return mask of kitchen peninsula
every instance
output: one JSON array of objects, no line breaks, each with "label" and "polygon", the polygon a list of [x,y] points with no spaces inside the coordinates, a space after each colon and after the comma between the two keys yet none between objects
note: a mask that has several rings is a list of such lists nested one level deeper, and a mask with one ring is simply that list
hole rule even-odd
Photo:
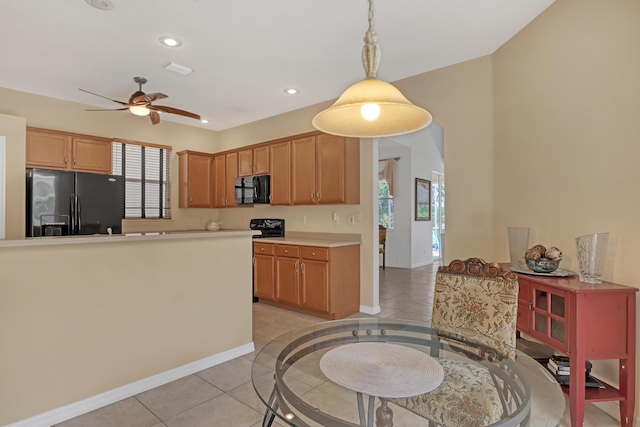
[{"label": "kitchen peninsula", "polygon": [[0,424],[37,425],[45,419],[66,419],[253,351],[251,304],[250,300],[252,231],[224,230],[217,232],[185,232],[0,240],[0,339],[3,345],[0,367],[0,402],[4,408],[12,408],[12,419],[2,419]]}]

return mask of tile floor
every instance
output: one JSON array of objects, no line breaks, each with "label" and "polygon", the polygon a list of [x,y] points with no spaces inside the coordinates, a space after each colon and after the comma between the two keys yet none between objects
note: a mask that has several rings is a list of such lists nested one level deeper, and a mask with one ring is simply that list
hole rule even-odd
[{"label": "tile floor", "polygon": [[[252,387],[250,376],[254,352],[110,405],[57,425],[57,427],[260,427],[264,407]],[[410,319],[420,321],[430,321],[436,265],[408,270],[391,268],[380,270],[380,299],[381,313],[375,317]],[[256,352],[273,338],[294,328],[321,321],[321,319],[257,303],[253,307],[253,335]],[[593,405],[587,404],[584,427],[608,427],[619,426],[618,422]],[[396,426],[422,426],[426,424],[409,414],[398,413],[394,420]],[[322,387],[300,384],[318,399],[332,399],[338,407],[341,400],[328,394]],[[562,426],[570,426],[567,404]],[[270,367],[263,367],[265,375],[271,375]],[[531,426],[538,426],[534,412]],[[276,422],[274,426],[280,427],[285,426]],[[354,317],[370,317],[362,314]]]}]

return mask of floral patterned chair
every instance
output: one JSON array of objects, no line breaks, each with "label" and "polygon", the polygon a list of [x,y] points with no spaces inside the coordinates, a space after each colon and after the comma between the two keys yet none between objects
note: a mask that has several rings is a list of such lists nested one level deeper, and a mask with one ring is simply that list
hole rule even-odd
[{"label": "floral patterned chair", "polygon": [[[471,258],[464,261],[454,260],[447,266],[440,267],[436,276],[435,292],[432,322],[435,328],[439,325],[476,331],[485,337],[483,341],[490,347],[495,348],[511,358],[515,357],[517,303],[518,293],[517,277],[514,273],[503,271],[498,263],[488,263],[478,258]],[[441,360],[444,371],[444,380],[438,388],[428,393],[407,398],[388,399],[390,402],[407,409],[439,425],[447,427],[476,427],[489,425],[501,419],[503,408],[492,379],[487,371],[464,362],[452,359]]]}]

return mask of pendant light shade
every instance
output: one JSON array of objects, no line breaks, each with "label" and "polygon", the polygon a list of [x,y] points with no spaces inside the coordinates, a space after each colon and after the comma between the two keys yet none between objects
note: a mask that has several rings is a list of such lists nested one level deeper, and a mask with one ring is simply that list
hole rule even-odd
[{"label": "pendant light shade", "polygon": [[373,9],[372,0],[369,0],[369,28],[364,38],[365,44],[362,54],[362,61],[367,75],[366,79],[351,86],[346,90],[331,107],[319,113],[313,118],[312,123],[315,128],[326,133],[349,137],[372,138],[407,134],[424,128],[432,122],[432,115],[424,109],[411,103],[399,90],[392,85],[376,78],[380,57],[380,52],[377,42],[377,36],[373,28]]}]

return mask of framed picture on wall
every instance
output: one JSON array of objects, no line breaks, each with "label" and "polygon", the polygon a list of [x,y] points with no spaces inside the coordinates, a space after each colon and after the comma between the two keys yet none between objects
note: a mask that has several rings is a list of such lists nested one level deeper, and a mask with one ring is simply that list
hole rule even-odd
[{"label": "framed picture on wall", "polygon": [[415,221],[430,221],[431,211],[431,181],[419,178],[415,178]]}]

